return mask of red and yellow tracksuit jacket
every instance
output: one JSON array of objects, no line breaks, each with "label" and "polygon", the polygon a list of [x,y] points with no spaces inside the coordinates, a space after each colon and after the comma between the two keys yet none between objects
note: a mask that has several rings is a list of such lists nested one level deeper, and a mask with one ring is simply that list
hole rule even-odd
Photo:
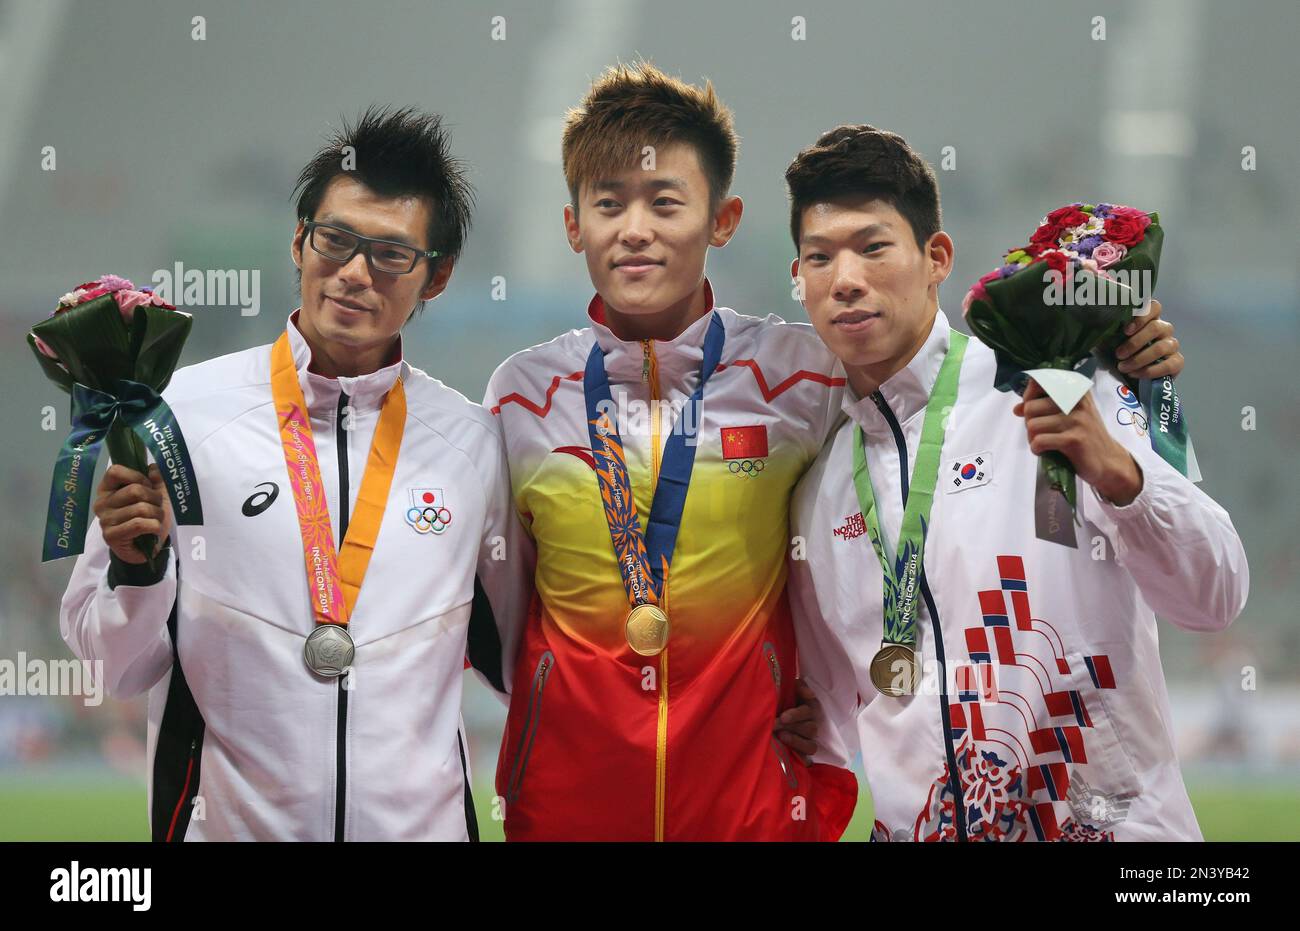
[{"label": "red and yellow tracksuit jacket", "polygon": [[[776,715],[794,703],[795,645],[785,587],[791,494],[840,413],[842,380],[831,376],[834,360],[809,326],[741,315],[714,305],[709,290],[709,311],[674,340],[620,341],[606,325],[599,295],[588,309],[591,325],[511,356],[494,372],[485,397],[505,436],[514,503],[536,543],[535,590],[517,659],[496,780],[509,840],[810,840],[838,838],[851,814],[858,789],[850,771],[826,765],[808,767],[772,735]],[[638,656],[626,643],[624,625],[629,608],[603,510],[586,418],[582,373],[595,340],[603,349],[638,514],[645,529],[665,442],[699,377],[705,334],[715,314],[727,330],[722,361],[705,390],[695,462],[663,603],[672,623],[669,647],[657,657]]]}]

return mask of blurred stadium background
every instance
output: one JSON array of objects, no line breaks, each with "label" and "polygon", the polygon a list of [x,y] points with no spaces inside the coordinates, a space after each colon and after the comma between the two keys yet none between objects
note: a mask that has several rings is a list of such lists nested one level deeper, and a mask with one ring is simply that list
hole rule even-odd
[{"label": "blurred stadium background", "polygon": [[[1230,511],[1251,557],[1252,591],[1245,614],[1223,635],[1193,636],[1163,625],[1160,639],[1186,778],[1207,839],[1300,839],[1300,569],[1293,476],[1300,422],[1295,385],[1300,197],[1294,37],[1300,33],[1300,6],[1288,0],[1223,4],[1200,0],[1042,4],[1011,2],[759,2],[703,4],[681,0],[521,2],[223,2],[0,0],[0,393],[0,457],[9,502],[0,563],[0,657],[68,658],[57,628],[57,606],[71,563],[39,564],[39,541],[51,467],[64,433],[41,429],[42,407],[53,404],[64,426],[67,400],[39,375],[23,334],[74,283],[111,271],[146,283],[156,268],[260,269],[261,314],[246,318],[234,307],[197,308],[186,363],[273,340],[295,303],[290,186],[325,131],[373,101],[414,105],[444,113],[479,190],[474,232],[448,291],[407,329],[407,358],[477,401],[494,366],[509,353],[579,324],[591,288],[561,234],[560,118],[605,65],[640,54],[692,82],[710,77],[735,112],[743,150],[734,190],[747,200],[741,233],[708,267],[721,302],[746,312],[804,319],[790,295],[783,170],[795,151],[838,122],[866,122],[901,133],[937,166],[951,145],[956,166],[939,172],[947,229],[958,243],[957,267],[940,297],[953,318],[965,289],[1049,209],[1074,199],[1121,201],[1160,211],[1168,236],[1158,292],[1190,362],[1180,383],[1208,492]],[[0,696],[0,839],[146,839],[143,699],[85,707],[80,698]],[[468,673],[466,712],[483,835],[501,837],[489,809],[503,707]],[[866,796],[848,836],[864,839],[872,822]],[[494,276],[505,278],[508,300],[489,299]],[[492,16],[505,16],[506,41],[492,41]],[[43,146],[55,147],[57,170],[42,170]],[[206,39],[192,39],[193,16],[205,16]],[[792,19],[802,16],[807,40],[791,40]],[[1242,170],[1245,146],[1257,153],[1255,170]],[[1257,430],[1243,430],[1245,407],[1254,408]],[[1105,40],[1094,39],[1096,16],[1105,17]],[[1255,670],[1254,690],[1241,687],[1246,668]]]}]

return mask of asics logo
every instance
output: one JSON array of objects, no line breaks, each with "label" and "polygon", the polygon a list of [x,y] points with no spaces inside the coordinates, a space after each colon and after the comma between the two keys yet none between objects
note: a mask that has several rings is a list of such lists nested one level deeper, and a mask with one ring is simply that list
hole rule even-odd
[{"label": "asics logo", "polygon": [[241,510],[245,517],[254,517],[264,512],[277,498],[279,489],[275,482],[265,482],[254,487],[258,489],[270,489],[268,490],[257,490],[243,502]]}]

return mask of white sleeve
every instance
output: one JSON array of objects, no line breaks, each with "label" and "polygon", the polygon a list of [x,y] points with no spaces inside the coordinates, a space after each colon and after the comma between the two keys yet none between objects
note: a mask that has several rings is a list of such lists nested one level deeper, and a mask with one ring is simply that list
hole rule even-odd
[{"label": "white sleeve", "polygon": [[[818,720],[817,751],[813,756],[813,761],[849,769],[859,749],[857,722],[859,700],[854,666],[838,637],[828,622],[818,598],[812,558],[788,558],[787,589],[796,637],[799,677],[812,689],[819,701],[821,712]],[[812,539],[807,527],[798,517],[801,510],[811,512],[811,506],[801,507],[797,493],[792,508],[792,521],[796,534],[806,540]],[[815,491],[818,475],[807,475],[801,484]]]},{"label": "white sleeve", "polygon": [[102,665],[102,686],[109,697],[129,698],[147,691],[165,675],[172,664],[172,649],[167,624],[175,600],[177,588],[174,546],[162,550],[167,564],[162,578],[153,581],[147,568],[115,564],[110,558],[111,552],[103,538],[98,518],[93,519],[87,531],[84,552],[78,557],[60,608],[60,629],[62,638],[77,658]]},{"label": "white sleeve", "polygon": [[[531,599],[536,553],[534,544],[515,509],[504,447],[497,425],[489,455],[482,464],[486,502],[486,513],[477,568],[475,599],[468,650],[470,662],[479,678],[503,697],[509,694],[519,646],[522,639]],[[495,633],[484,630],[482,610],[489,607]]]},{"label": "white sleeve", "polygon": [[1249,572],[1244,548],[1227,512],[1192,482],[1167,463],[1151,448],[1148,438],[1116,420],[1117,403],[1109,401],[1118,383],[1108,373],[1097,373],[1098,410],[1111,433],[1131,452],[1143,475],[1143,486],[1136,499],[1123,507],[1104,501],[1091,486],[1079,489],[1079,516],[1095,524],[1106,536],[1115,550],[1115,558],[1129,572],[1145,599],[1158,616],[1187,630],[1214,631],[1227,627],[1240,614],[1248,597]]}]

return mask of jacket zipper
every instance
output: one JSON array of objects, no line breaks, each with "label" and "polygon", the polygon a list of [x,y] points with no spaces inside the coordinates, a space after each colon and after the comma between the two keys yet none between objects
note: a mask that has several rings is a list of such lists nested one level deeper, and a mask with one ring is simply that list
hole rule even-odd
[{"label": "jacket zipper", "polygon": [[[346,684],[348,672],[338,677],[337,693],[338,697],[336,727],[336,786],[334,842],[343,842],[344,836],[346,801],[346,746],[348,695]],[[350,493],[349,484],[347,432],[343,423],[349,397],[340,390],[335,427],[339,485],[339,543],[336,549],[341,550],[348,526]]]},{"label": "jacket zipper", "polygon": [[[771,738],[772,746],[787,782],[791,789],[798,789],[798,778],[791,764],[788,749],[774,734]],[[763,654],[767,661],[777,695],[779,708],[781,680],[781,672],[779,662],[774,645],[770,642],[763,642]]]},{"label": "jacket zipper", "polygon": [[[966,814],[960,776],[958,771],[951,738],[951,723],[947,692],[946,663],[939,615],[923,569],[920,578],[921,591],[931,618],[940,685],[939,698],[943,743],[945,748],[949,777],[949,788],[954,800],[954,821],[958,841],[967,841]],[[903,507],[905,512],[909,492],[908,457],[906,442],[900,425],[881,393],[877,391],[870,396],[889,426],[895,441],[900,461],[900,483]]]},{"label": "jacket zipper", "polygon": [[763,647],[764,656],[767,660],[779,698],[781,682],[781,672],[774,645],[770,642],[764,642]]},{"label": "jacket zipper", "polygon": [[656,486],[660,465],[660,426],[658,405],[659,393],[657,358],[654,351],[652,339],[642,340],[643,348],[643,379],[649,388],[651,407],[652,442],[651,447],[652,471],[652,493]]},{"label": "jacket zipper", "polygon": [[527,766],[540,717],[542,694],[551,670],[555,664],[554,655],[549,651],[545,651],[540,659],[533,678],[533,685],[526,714],[525,726],[517,745],[511,775],[507,785],[505,797],[507,804],[511,804],[517,799]]},{"label": "jacket zipper", "polygon": [[180,812],[188,797],[197,747],[197,739],[192,739],[188,758],[185,779],[179,799],[173,813],[166,838],[166,842],[172,841]]},{"label": "jacket zipper", "polygon": [[[659,661],[658,698],[656,740],[655,819],[654,841],[663,841],[665,836],[668,698],[668,651],[666,647],[660,654]],[[656,489],[660,465],[660,438],[658,366],[652,339],[642,340],[643,354],[643,378],[649,388],[651,415],[651,496]],[[667,611],[668,581],[665,577],[660,607]]]}]

